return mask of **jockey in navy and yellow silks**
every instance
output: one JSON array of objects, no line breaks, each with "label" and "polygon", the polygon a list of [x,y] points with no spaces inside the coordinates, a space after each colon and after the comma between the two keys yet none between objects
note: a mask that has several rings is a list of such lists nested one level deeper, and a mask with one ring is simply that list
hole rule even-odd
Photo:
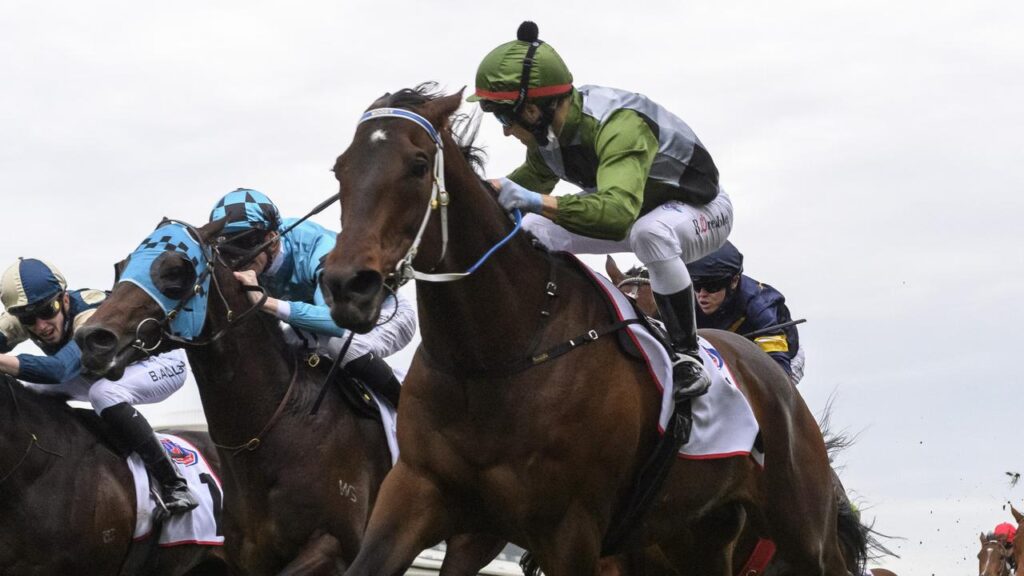
[{"label": "jockey in navy and yellow silks", "polygon": [[[476,93],[468,98],[502,122],[505,134],[516,138],[527,147],[525,162],[507,177],[493,182],[499,189],[499,201],[507,210],[518,209],[529,212],[522,225],[550,249],[595,254],[632,251],[649,270],[656,301],[667,326],[673,348],[673,379],[677,401],[703,393],[711,382],[699,358],[692,285],[685,265],[719,248],[732,229],[732,202],[719,184],[719,173],[708,151],[687,124],[660,105],[639,94],[614,88],[573,85],[573,76],[553,47],[537,38],[537,25],[525,21],[518,31],[517,40],[500,45],[485,56],[476,73]],[[555,197],[550,194],[560,180],[578,185],[583,192]]]},{"label": "jockey in navy and yellow silks", "polygon": [[[689,265],[697,300],[697,324],[699,328],[715,328],[745,334],[789,322],[792,318],[783,295],[773,287],[742,274],[743,266],[743,256],[731,243],[727,242],[723,247],[711,254]],[[799,341],[797,326],[790,326],[753,337],[754,342],[779,363],[796,384],[803,376],[804,356]]]},{"label": "jockey in navy and yellow silks", "polygon": [[[178,513],[194,509],[198,503],[143,415],[133,407],[137,404],[156,403],[167,398],[185,383],[188,368],[184,351],[177,350],[149,357],[129,365],[119,380],[97,379],[81,373],[81,352],[73,338],[74,332],[88,320],[107,296],[103,291],[86,289],[69,291],[64,277],[56,267],[38,259],[22,258],[5,271],[0,282],[0,298],[6,310],[0,314],[0,371],[27,382],[26,387],[44,394],[52,394],[90,403],[108,427],[109,431],[140,456],[146,467],[159,483],[161,495],[169,512]],[[25,340],[32,340],[45,355],[21,354],[14,356],[6,353]]]},{"label": "jockey in navy and yellow silks", "polygon": [[[334,247],[338,234],[310,221],[304,221],[281,237],[277,233],[294,223],[297,219],[281,218],[278,209],[264,193],[250,189],[237,189],[221,198],[211,212],[210,221],[225,219],[223,242],[244,251],[272,238],[276,240],[256,258],[246,271],[234,273],[243,284],[264,286],[269,296],[263,304],[262,310],[295,328],[300,339],[315,341],[305,343],[334,359],[339,354],[349,333],[334,323],[323,295],[320,279],[325,257]],[[395,406],[399,402],[400,382],[384,359],[410,343],[416,328],[415,306],[402,295],[386,298],[384,318],[394,311],[391,321],[377,327],[369,333],[354,335],[341,362],[341,366]],[[260,295],[252,292],[253,302],[259,302]]]}]

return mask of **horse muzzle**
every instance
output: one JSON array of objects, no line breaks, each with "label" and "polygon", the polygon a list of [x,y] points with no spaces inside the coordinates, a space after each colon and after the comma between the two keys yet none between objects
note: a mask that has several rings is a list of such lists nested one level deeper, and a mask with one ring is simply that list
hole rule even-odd
[{"label": "horse muzzle", "polygon": [[322,279],[325,298],[330,306],[332,319],[338,326],[360,333],[369,332],[374,326],[379,315],[384,296],[384,279],[382,274],[374,270],[366,269],[351,272],[328,269],[323,275]]},{"label": "horse muzzle", "polygon": [[125,367],[128,363],[127,358],[130,354],[130,348],[127,352],[120,344],[118,336],[113,332],[100,326],[86,325],[76,330],[74,337],[81,351],[81,363],[83,370],[90,374],[116,380],[123,375]]}]

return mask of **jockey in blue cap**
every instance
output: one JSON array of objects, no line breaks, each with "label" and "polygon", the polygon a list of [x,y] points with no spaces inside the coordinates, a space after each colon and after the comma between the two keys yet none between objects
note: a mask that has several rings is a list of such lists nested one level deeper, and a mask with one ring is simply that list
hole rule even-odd
[{"label": "jockey in blue cap", "polygon": [[[783,295],[773,287],[743,275],[743,255],[727,240],[720,249],[688,265],[697,302],[696,321],[699,328],[716,328],[744,334],[783,324],[792,320]],[[773,358],[790,376],[795,385],[803,376],[804,358],[796,325],[757,335],[753,341]]]},{"label": "jockey in blue cap", "polygon": [[[236,189],[219,200],[210,214],[210,221],[225,220],[222,245],[244,252],[272,239],[272,243],[253,260],[246,270],[234,274],[242,284],[263,286],[269,295],[262,307],[263,311],[275,316],[292,327],[300,339],[314,339],[316,349],[328,357],[337,358],[349,333],[335,324],[323,295],[320,281],[324,260],[335,244],[337,234],[311,221],[303,222],[281,237],[279,231],[297,220],[290,218],[282,219],[275,204],[263,193],[249,189]],[[366,334],[355,334],[340,364],[348,373],[362,381],[381,397],[397,408],[401,382],[383,359],[404,348],[412,339],[416,329],[416,312],[414,304],[403,296],[396,294],[386,298],[382,316],[390,319]],[[252,301],[257,303],[261,295],[251,292]]]},{"label": "jockey in blue cap", "polygon": [[[140,456],[151,475],[159,482],[162,499],[169,512],[178,513],[194,509],[198,503],[148,422],[132,405],[160,402],[182,387],[187,377],[188,367],[184,351],[176,350],[149,357],[129,365],[119,380],[95,379],[81,373],[80,351],[73,338],[74,331],[84,324],[106,298],[106,292],[90,289],[68,290],[65,278],[56,267],[38,259],[22,258],[4,271],[0,285],[0,295],[5,311],[0,314],[0,371],[28,382],[27,387],[41,393],[65,396],[75,400],[89,402],[114,435]],[[33,341],[46,355],[20,354],[15,356],[6,353],[25,340]]]}]

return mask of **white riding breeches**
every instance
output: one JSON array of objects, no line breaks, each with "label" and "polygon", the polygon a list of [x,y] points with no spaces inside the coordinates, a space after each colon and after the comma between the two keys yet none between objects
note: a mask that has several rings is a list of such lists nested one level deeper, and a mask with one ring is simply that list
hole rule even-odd
[{"label": "white riding breeches", "polygon": [[185,351],[179,349],[143,359],[127,366],[122,377],[116,381],[101,378],[94,381],[82,376],[78,376],[66,382],[57,385],[25,384],[29,388],[44,394],[64,395],[78,401],[90,402],[97,414],[112,406],[122,403],[133,405],[157,403],[167,398],[183,386],[189,373],[189,367]]},{"label": "white riding breeches", "polygon": [[[671,293],[691,284],[684,266],[674,265],[677,260],[687,263],[700,259],[721,247],[727,239],[733,225],[733,207],[728,195],[721,187],[714,201],[702,206],[695,206],[676,201],[662,204],[636,220],[624,239],[616,241],[591,238],[574,233],[539,215],[529,214],[523,218],[523,227],[549,249],[577,254],[606,254],[618,252],[633,252],[645,266],[650,267],[652,283],[658,292]],[[654,278],[664,269],[685,277],[676,279]],[[659,283],[673,286],[667,290],[657,290]],[[658,266],[663,262],[672,262],[671,266]]]},{"label": "white riding breeches", "polygon": [[[352,335],[352,341],[341,362],[343,367],[349,362],[371,352],[382,358],[390,356],[407,346],[415,335],[417,324],[417,312],[415,302],[398,292],[397,298],[386,298],[382,306],[381,317],[384,322],[376,326],[369,333]],[[335,337],[315,334],[289,326],[285,331],[286,339],[291,345],[298,345],[308,350],[315,350],[320,354],[333,359],[339,354],[349,336]]]}]

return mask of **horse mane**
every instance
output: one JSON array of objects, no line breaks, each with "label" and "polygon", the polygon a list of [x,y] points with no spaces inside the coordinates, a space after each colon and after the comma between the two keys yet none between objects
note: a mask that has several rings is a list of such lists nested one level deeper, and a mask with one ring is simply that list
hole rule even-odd
[{"label": "horse mane", "polygon": [[[473,144],[479,132],[480,116],[475,113],[464,113],[460,112],[453,115],[450,119],[450,132],[459,147],[459,151],[475,172],[479,175],[483,173],[487,157],[484,149]],[[372,107],[415,108],[446,95],[438,86],[438,82],[428,81],[420,84],[413,88],[404,88],[394,93],[386,94],[376,101]]]}]

